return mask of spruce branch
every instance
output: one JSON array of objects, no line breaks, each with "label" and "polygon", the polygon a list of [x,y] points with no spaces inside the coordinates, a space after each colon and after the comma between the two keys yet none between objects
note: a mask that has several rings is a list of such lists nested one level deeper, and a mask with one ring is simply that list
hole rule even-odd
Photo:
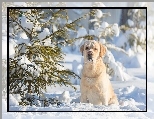
[{"label": "spruce branch", "polygon": [[13,21],[14,22],[23,30],[30,39],[32,39],[31,36],[31,35],[26,29],[21,26],[23,25],[19,25],[21,24],[13,18],[14,17],[9,16]]},{"label": "spruce branch", "polygon": [[[64,26],[53,33],[47,36],[43,39],[41,40],[43,41],[49,38],[52,38],[56,35],[57,36],[60,34],[58,33],[65,32],[64,29],[66,30],[68,28],[69,29],[70,28],[74,28],[76,21],[77,22],[84,18],[86,18],[88,15],[93,14],[97,11],[96,10],[92,10],[92,11],[86,14],[79,18],[68,24],[65,24]],[[64,11],[66,9],[61,9],[63,10],[58,11],[59,14],[60,11]],[[39,41],[35,40],[34,43],[38,42]],[[72,29],[74,30],[76,29]]]}]

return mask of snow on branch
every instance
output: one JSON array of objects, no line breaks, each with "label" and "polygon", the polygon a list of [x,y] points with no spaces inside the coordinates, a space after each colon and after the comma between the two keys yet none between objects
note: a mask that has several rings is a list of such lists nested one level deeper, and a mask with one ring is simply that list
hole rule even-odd
[{"label": "snow on branch", "polygon": [[110,44],[109,45],[108,43],[104,45],[109,49],[113,49],[117,51],[123,52],[124,54],[128,55],[128,53],[124,50],[121,48],[114,46],[116,45]]}]

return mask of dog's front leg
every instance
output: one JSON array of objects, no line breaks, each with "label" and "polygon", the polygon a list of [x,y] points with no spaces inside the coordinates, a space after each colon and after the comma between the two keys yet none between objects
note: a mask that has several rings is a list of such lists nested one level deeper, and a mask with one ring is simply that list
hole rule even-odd
[{"label": "dog's front leg", "polygon": [[104,99],[104,104],[102,105],[108,106],[108,99]]},{"label": "dog's front leg", "polygon": [[108,101],[109,103],[108,99],[108,95],[106,94],[102,96],[102,105],[108,106]]},{"label": "dog's front leg", "polygon": [[85,94],[81,94],[80,101],[82,103],[88,103],[87,96]]}]

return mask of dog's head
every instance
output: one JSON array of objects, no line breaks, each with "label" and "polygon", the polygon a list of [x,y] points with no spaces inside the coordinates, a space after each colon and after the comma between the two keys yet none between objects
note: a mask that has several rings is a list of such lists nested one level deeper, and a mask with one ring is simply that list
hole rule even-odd
[{"label": "dog's head", "polygon": [[92,61],[92,62],[97,60],[99,57],[103,57],[104,56],[106,52],[106,48],[100,43],[94,40],[89,40],[85,42],[80,48],[80,50],[83,56],[84,56],[84,60],[87,61]]}]

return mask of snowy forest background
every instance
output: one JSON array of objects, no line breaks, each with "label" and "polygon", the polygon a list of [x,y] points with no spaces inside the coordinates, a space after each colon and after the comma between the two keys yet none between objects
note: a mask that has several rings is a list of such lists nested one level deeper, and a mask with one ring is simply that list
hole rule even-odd
[{"label": "snowy forest background", "polygon": [[[154,43],[152,31],[154,22],[152,4],[148,3],[122,3],[118,6],[124,7],[130,6],[137,7],[148,7],[147,24],[147,50],[146,47],[146,14],[145,10],[141,9],[99,9],[93,14],[87,15],[85,19],[80,20],[75,23],[75,27],[68,25],[67,30],[73,42],[69,44],[69,40],[64,42],[63,39],[59,41],[64,45],[60,45],[61,50],[65,55],[63,56],[64,60],[59,63],[65,67],[57,67],[57,69],[63,70],[68,69],[76,74],[68,73],[65,77],[71,80],[66,82],[63,80],[59,84],[53,85],[47,82],[46,91],[42,88],[43,93],[39,96],[35,95],[30,95],[28,91],[24,94],[24,98],[26,101],[27,106],[22,106],[21,102],[22,94],[14,94],[15,90],[21,86],[15,88],[9,95],[9,109],[13,111],[94,111],[146,111],[146,55],[148,55],[147,68],[148,71],[152,71],[154,64],[154,57],[153,53]],[[103,60],[108,68],[108,73],[116,94],[121,105],[117,106],[112,105],[107,107],[105,106],[94,106],[90,104],[83,104],[79,103],[80,93],[80,79],[67,76],[70,75],[77,76],[74,74],[80,75],[82,67],[83,59],[79,50],[79,48],[86,38],[91,35],[94,35],[101,40],[99,41],[106,46],[108,50]],[[15,118],[26,118],[27,115],[18,113],[12,114],[6,112],[6,72],[7,67],[6,65],[7,51],[5,50],[7,46],[7,39],[6,6],[32,6],[45,7],[43,6],[70,7],[74,6],[77,7],[95,6],[93,7],[117,6],[115,3],[101,3],[97,2],[93,3],[46,3],[33,3],[15,2],[13,3],[4,3],[2,7],[2,69],[2,100],[3,118],[9,118],[11,115]],[[14,26],[9,26],[9,57],[14,59],[14,57],[22,59],[16,64],[22,65],[22,69],[28,68],[27,64],[31,66],[34,65],[27,57],[14,54],[16,53],[15,47],[23,43],[27,46],[32,46],[27,34],[13,24]],[[93,11],[86,9],[71,9],[67,12],[69,20],[57,19],[51,19],[55,22],[49,27],[36,27],[35,29],[38,35],[37,37],[41,40],[47,36],[55,32],[66,24],[66,20],[68,24],[69,24],[88,13]],[[151,118],[154,113],[153,106],[148,104],[154,103],[153,102],[154,93],[150,90],[148,90],[148,98],[147,96],[148,106],[148,113],[120,113],[122,114],[112,113],[108,114],[104,113],[99,114],[95,113],[91,118],[107,118],[118,117],[125,118],[130,117]],[[45,116],[48,118],[57,116],[64,118],[73,118],[75,115],[79,118],[85,118],[84,114],[89,117],[87,112],[79,116],[77,113],[61,113],[51,113],[53,114],[28,113],[29,118],[33,118]],[[26,27],[32,30],[34,25],[21,15],[19,19],[21,26]],[[148,88],[153,87],[153,79],[154,77],[151,72],[148,72]],[[43,69],[37,68],[36,72],[30,67],[27,72],[34,72],[39,78],[39,71]],[[47,39],[42,45],[49,46],[51,47],[51,42]],[[61,84],[71,85],[77,89],[75,91],[72,87],[60,86],[58,85]],[[50,11],[46,10],[39,13],[41,14],[47,13]],[[25,49],[18,51],[19,54],[23,53]],[[57,8],[55,10],[49,12],[58,12]],[[44,18],[41,22],[46,22]],[[24,88],[20,88],[23,93]],[[41,62],[42,58],[43,57],[39,57]],[[46,81],[46,76],[43,81]],[[27,101],[28,98],[32,101]],[[25,83],[27,87],[28,90],[28,85]],[[73,32],[75,28],[76,32]],[[25,10],[24,12],[29,10]]]}]

